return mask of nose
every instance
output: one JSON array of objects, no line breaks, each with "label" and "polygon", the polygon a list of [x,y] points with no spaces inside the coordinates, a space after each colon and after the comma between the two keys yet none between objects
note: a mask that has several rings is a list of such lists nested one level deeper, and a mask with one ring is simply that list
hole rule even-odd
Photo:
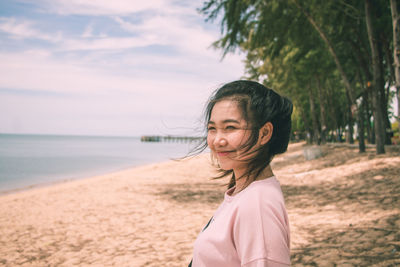
[{"label": "nose", "polygon": [[215,137],[215,138],[213,143],[215,147],[222,147],[227,145],[227,139],[226,141],[225,136],[220,133],[218,133]]}]

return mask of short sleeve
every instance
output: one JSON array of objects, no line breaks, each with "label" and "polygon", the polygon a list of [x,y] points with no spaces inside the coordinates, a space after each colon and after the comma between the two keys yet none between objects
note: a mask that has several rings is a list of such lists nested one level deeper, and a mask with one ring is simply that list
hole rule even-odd
[{"label": "short sleeve", "polygon": [[273,189],[266,192],[255,192],[248,194],[241,200],[241,204],[238,207],[238,214],[234,223],[233,234],[236,250],[242,266],[250,267],[273,266],[290,266],[290,247],[289,228],[287,216],[281,192]]}]

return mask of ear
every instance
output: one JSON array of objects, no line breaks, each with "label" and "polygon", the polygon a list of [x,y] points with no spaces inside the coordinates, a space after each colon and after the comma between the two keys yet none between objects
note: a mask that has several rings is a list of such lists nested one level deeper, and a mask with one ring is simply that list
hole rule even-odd
[{"label": "ear", "polygon": [[261,146],[262,145],[266,145],[264,144],[268,143],[272,136],[273,132],[273,126],[271,122],[266,122],[261,128],[259,134],[259,138]]}]

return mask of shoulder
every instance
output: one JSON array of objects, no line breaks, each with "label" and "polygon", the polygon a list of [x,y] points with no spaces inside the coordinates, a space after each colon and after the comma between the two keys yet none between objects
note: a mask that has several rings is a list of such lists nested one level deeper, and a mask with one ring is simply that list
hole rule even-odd
[{"label": "shoulder", "polygon": [[243,226],[246,225],[263,225],[266,227],[270,224],[277,224],[285,227],[288,223],[288,218],[285,206],[284,198],[278,181],[275,178],[270,180],[264,180],[253,182],[243,193],[238,200],[236,209],[237,215],[236,222]]},{"label": "shoulder", "polygon": [[243,194],[239,196],[238,203],[238,207],[247,210],[249,206],[253,206],[254,205],[262,207],[267,207],[271,205],[274,206],[279,206],[284,205],[284,199],[281,188],[279,183],[275,177],[272,177],[267,179],[263,180],[256,181],[252,183],[242,192]]}]

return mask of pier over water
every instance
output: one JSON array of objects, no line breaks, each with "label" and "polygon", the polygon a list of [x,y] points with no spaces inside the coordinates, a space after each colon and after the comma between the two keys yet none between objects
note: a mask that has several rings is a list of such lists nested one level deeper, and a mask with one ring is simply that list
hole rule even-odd
[{"label": "pier over water", "polygon": [[141,141],[144,142],[185,142],[183,143],[192,142],[199,142],[205,139],[205,137],[199,137],[181,136],[141,136]]}]

